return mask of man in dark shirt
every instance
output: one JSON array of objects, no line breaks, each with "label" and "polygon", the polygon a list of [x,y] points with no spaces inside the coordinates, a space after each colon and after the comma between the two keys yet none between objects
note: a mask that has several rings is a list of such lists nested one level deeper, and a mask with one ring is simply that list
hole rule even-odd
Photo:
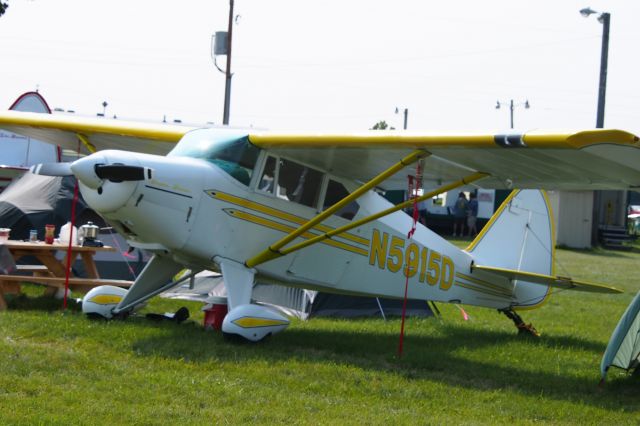
[{"label": "man in dark shirt", "polygon": [[470,193],[470,199],[467,206],[468,215],[467,218],[467,224],[469,231],[469,236],[471,237],[477,235],[477,229],[476,225],[478,212],[478,204],[477,197],[475,193]]}]

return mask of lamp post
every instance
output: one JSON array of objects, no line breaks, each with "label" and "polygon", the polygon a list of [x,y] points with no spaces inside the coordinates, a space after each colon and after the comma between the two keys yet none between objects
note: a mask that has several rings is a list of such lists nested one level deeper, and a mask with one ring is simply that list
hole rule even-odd
[{"label": "lamp post", "polygon": [[[405,130],[407,129],[408,121],[408,108],[404,108],[403,112],[404,116],[403,125],[403,129]],[[395,112],[397,115],[400,111],[398,107],[395,108]]]},{"label": "lamp post", "polygon": [[[606,12],[599,14],[597,19],[603,26],[600,72],[598,94],[598,102],[597,113],[596,128],[604,128],[604,116],[606,92],[606,86],[608,63],[608,52],[610,23],[610,14]],[[600,13],[589,8],[580,9],[580,14],[586,18],[593,14]]]},{"label": "lamp post", "polygon": [[[525,100],[525,102],[519,103],[514,103],[514,99],[511,99],[509,104],[510,114],[510,128],[513,129],[514,127],[514,111],[515,107],[520,106],[524,106],[526,110],[530,108],[530,104],[528,100]],[[500,109],[502,105],[500,101],[497,101],[495,107],[496,109]]]}]

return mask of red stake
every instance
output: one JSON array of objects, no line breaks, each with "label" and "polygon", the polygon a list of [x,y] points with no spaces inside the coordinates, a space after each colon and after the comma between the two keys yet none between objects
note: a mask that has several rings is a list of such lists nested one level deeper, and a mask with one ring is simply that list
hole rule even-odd
[{"label": "red stake", "polygon": [[[418,162],[416,173],[415,191],[414,188],[414,177],[409,175],[408,178],[408,188],[410,196],[413,198],[413,205],[412,226],[407,235],[410,240],[415,232],[419,216],[419,212],[417,202],[417,193],[420,188],[421,173],[420,162]],[[399,338],[398,353],[398,357],[402,358],[406,310],[408,293],[409,275],[409,264],[408,259],[406,259],[405,274],[406,278],[401,321],[401,329]]]},{"label": "red stake", "polygon": [[[67,248],[66,262],[65,281],[65,289],[63,301],[63,310],[67,310],[67,300],[69,289],[69,281],[71,269],[71,259],[73,239],[73,231],[75,223],[75,217],[76,207],[78,199],[78,181],[75,177],[74,196],[72,201],[71,216],[71,223],[68,247]],[[77,150],[78,157],[80,153],[80,139],[78,139]]]}]

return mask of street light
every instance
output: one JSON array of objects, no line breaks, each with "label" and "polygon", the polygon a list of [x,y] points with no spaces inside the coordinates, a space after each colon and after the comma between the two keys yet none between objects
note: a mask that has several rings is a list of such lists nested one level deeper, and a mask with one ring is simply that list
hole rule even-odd
[{"label": "street light", "polygon": [[610,19],[610,14],[605,12],[603,13],[598,12],[589,8],[584,8],[579,11],[581,15],[586,18],[593,14],[597,14],[600,13],[597,19],[603,26],[600,72],[598,96],[598,102],[596,128],[604,128],[604,115],[606,91],[606,85],[608,62],[608,49],[609,41]]},{"label": "street light", "polygon": [[108,105],[109,104],[105,101],[103,101],[101,105],[102,105],[103,109],[103,112],[101,113],[97,113],[97,116],[101,117],[105,117],[106,115],[106,108]]},{"label": "street light", "polygon": [[[516,106],[524,106],[525,110],[530,108],[530,104],[528,100],[525,100],[525,102],[519,103],[514,103],[514,99],[511,99],[509,104],[510,114],[510,128],[513,129],[514,127],[514,110]],[[501,105],[500,101],[497,101],[496,104],[495,109],[500,109]]]}]

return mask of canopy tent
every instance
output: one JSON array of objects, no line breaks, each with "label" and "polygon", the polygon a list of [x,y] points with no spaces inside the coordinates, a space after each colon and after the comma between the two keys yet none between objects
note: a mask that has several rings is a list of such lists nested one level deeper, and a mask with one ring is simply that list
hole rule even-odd
[{"label": "canopy tent", "polygon": [[[344,318],[400,316],[402,311],[402,300],[332,294],[309,290],[262,283],[258,282],[254,286],[252,295],[256,302],[272,306],[289,316],[305,319],[312,317],[340,317]],[[160,295],[167,298],[197,301],[209,303],[219,297],[226,297],[226,291],[222,275],[207,271],[197,273],[192,283],[186,282]],[[407,300],[407,316],[433,316],[432,312],[426,301]]]},{"label": "canopy tent", "polygon": [[622,316],[613,333],[608,344],[601,363],[601,370],[602,380],[604,381],[609,368],[613,366],[629,371],[637,369],[640,363],[640,291],[632,301]]},{"label": "canopy tent", "polygon": [[[10,238],[17,240],[29,239],[29,231],[33,229],[37,230],[39,239],[44,240],[44,229],[46,224],[53,224],[59,232],[60,227],[70,220],[75,183],[75,177],[52,177],[25,173],[21,178],[15,181],[0,194],[0,227],[11,228]],[[82,218],[90,214],[92,219],[98,217],[86,204],[80,197],[76,206],[76,218]]]},{"label": "canopy tent", "polygon": [[[27,240],[31,229],[38,231],[38,240],[44,240],[45,224],[55,224],[57,237],[62,226],[71,220],[71,215],[75,184],[75,177],[56,177],[37,175],[28,172],[13,182],[0,195],[0,227],[11,229],[10,239],[19,240]],[[112,279],[133,279],[142,269],[149,256],[138,250],[132,253],[125,253],[128,244],[118,233],[107,231],[100,233],[99,237],[106,244],[117,248],[118,252],[100,252],[94,257],[101,277]],[[104,220],[90,208],[79,194],[75,212],[77,227],[90,221],[102,228],[106,226]],[[84,264],[78,261],[74,266],[75,271],[82,275],[84,271]]]}]

